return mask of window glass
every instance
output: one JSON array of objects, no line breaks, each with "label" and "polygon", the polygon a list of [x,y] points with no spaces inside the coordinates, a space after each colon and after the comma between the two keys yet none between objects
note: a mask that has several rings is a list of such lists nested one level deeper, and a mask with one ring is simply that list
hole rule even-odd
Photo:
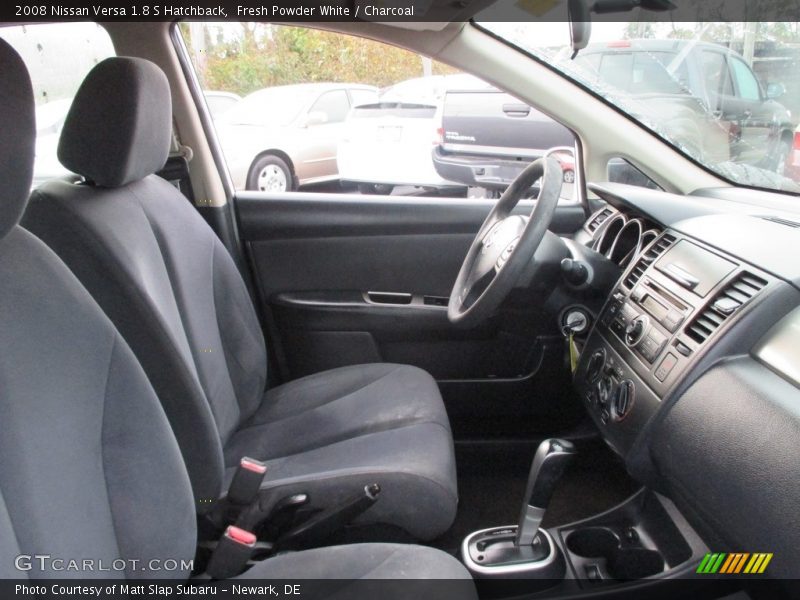
[{"label": "window glass", "polygon": [[677,94],[686,93],[688,88],[688,75],[685,62],[675,55],[664,52],[640,52],[635,54],[634,62],[631,76],[632,80],[629,91],[634,94],[645,93],[668,94]]},{"label": "window glass", "polygon": [[238,95],[222,92],[205,92],[205,98],[211,114],[214,119],[217,119],[227,112],[234,106],[239,103],[241,99]]},{"label": "window glass", "polygon": [[315,93],[313,89],[298,89],[288,86],[281,86],[273,88],[268,88],[254,92],[243,99],[222,116],[223,122],[235,125],[254,125],[263,126],[274,125],[287,126],[297,119],[307,105],[313,100]]},{"label": "window glass", "polygon": [[358,106],[377,102],[378,98],[378,94],[377,91],[356,88],[350,90],[350,95],[353,107],[358,107]]},{"label": "window glass", "polygon": [[[650,20],[611,21],[603,19],[593,25],[589,44],[576,53],[572,49],[567,27],[558,31],[544,16],[539,22],[504,22],[488,19],[492,9],[487,9],[485,21],[478,14],[477,23],[581,86],[628,117],[713,174],[733,184],[800,193],[800,160],[792,148],[800,114],[800,78],[797,67],[800,48],[800,28],[777,22],[686,22]],[[765,82],[770,84],[769,99],[763,92]]]},{"label": "window glass", "polygon": [[84,78],[94,65],[106,58],[114,55],[113,45],[105,29],[94,23],[58,23],[5,27],[0,30],[0,36],[17,50],[28,68],[32,81],[36,105],[37,136],[33,183],[34,188],[47,180],[71,175],[57,160],[57,147],[62,126],[73,98]]},{"label": "window glass", "polygon": [[[532,107],[477,78],[407,50],[360,37],[310,28],[262,23],[181,23],[180,29],[205,94],[232,93],[243,98],[213,121],[234,188],[269,193],[303,191],[387,194],[394,196],[497,197],[519,171],[553,146],[574,146],[573,133]],[[574,160],[564,155],[564,197],[573,197]],[[473,107],[468,111],[453,110],[466,104]],[[481,162],[473,160],[479,151]]]},{"label": "window glass", "polygon": [[757,101],[760,100],[760,91],[758,82],[752,72],[745,63],[738,59],[734,58],[731,62],[739,96],[747,100]]},{"label": "window glass", "polygon": [[709,51],[703,51],[701,63],[702,73],[705,82],[706,90],[710,93],[724,95],[732,95],[732,85],[729,71],[725,55],[719,52]]},{"label": "window glass", "polygon": [[350,108],[349,100],[347,94],[344,90],[336,90],[323,93],[313,104],[309,112],[312,113],[319,112],[325,116],[325,123],[338,123],[344,121]]},{"label": "window glass", "polygon": [[599,72],[600,78],[608,84],[618,89],[627,90],[630,85],[630,76],[633,60],[633,53],[613,53],[605,54],[602,58]]},{"label": "window glass", "polygon": [[607,165],[607,175],[610,182],[620,183],[642,187],[650,189],[662,189],[653,180],[634,165],[625,159],[618,157],[610,159]]},{"label": "window glass", "polygon": [[625,52],[613,51],[602,54],[587,54],[583,61],[585,68],[597,68],[599,79],[619,90],[632,94],[646,94],[650,93],[673,94],[686,93],[688,76],[685,62],[675,55],[667,52]]}]

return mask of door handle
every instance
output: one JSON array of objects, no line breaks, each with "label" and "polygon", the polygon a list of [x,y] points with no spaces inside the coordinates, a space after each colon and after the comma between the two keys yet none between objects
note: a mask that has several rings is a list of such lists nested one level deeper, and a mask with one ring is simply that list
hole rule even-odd
[{"label": "door handle", "polygon": [[412,294],[408,293],[387,292],[369,291],[365,293],[369,302],[375,304],[407,305],[411,304],[412,300]]},{"label": "door handle", "polygon": [[502,109],[505,114],[511,117],[524,117],[529,115],[531,108],[527,105],[520,103],[509,103],[503,105]]}]

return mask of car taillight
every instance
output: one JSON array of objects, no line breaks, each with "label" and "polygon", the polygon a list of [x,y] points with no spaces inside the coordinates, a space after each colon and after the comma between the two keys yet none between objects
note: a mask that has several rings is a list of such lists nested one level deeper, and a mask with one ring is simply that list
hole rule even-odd
[{"label": "car taillight", "polygon": [[792,149],[788,158],[787,166],[795,168],[800,168],[800,131],[796,131],[794,135]]},{"label": "car taillight", "polygon": [[444,140],[444,131],[443,127],[440,127],[436,129],[435,134],[433,141],[433,145],[438,145],[443,144]]},{"label": "car taillight", "polygon": [[627,48],[631,47],[631,42],[627,40],[619,40],[617,41],[612,41],[607,44],[607,47],[612,48]]}]

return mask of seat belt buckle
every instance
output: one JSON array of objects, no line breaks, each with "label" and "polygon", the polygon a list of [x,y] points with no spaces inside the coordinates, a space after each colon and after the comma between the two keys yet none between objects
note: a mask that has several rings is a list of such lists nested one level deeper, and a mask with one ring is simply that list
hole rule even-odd
[{"label": "seat belt buckle", "polygon": [[267,470],[267,463],[248,457],[243,457],[240,461],[239,465],[234,475],[228,490],[227,497],[232,504],[242,506],[251,504],[257,497],[262,483],[265,477]]},{"label": "seat belt buckle", "polygon": [[234,577],[243,572],[256,547],[257,538],[254,533],[232,525],[227,527],[217,546],[214,550],[209,561],[206,571],[211,578],[219,580]]}]

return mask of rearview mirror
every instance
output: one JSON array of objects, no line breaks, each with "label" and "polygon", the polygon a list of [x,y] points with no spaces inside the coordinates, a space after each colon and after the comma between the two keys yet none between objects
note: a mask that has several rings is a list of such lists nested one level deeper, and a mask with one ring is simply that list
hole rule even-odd
[{"label": "rearview mirror", "polygon": [[766,92],[766,97],[769,99],[776,99],[781,97],[786,94],[786,89],[785,85],[781,82],[777,82],[768,84]]},{"label": "rearview mirror", "polygon": [[655,12],[671,11],[677,8],[675,4],[670,0],[595,0],[591,7],[591,11],[600,14],[627,12],[639,9]]},{"label": "rearview mirror", "polygon": [[578,51],[584,48],[588,45],[591,35],[591,20],[589,8],[585,0],[568,0],[568,13],[571,45],[573,53],[573,58],[577,55]]}]

